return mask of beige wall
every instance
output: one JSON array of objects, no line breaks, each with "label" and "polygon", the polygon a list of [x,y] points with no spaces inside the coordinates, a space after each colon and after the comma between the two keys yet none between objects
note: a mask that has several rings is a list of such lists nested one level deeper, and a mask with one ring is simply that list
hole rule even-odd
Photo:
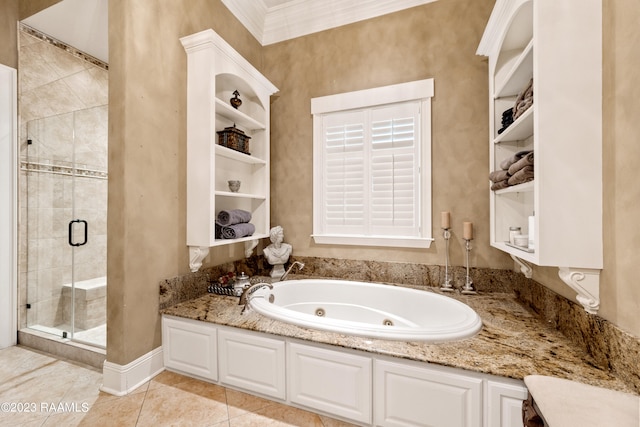
[{"label": "beige wall", "polygon": [[19,3],[20,19],[25,19],[55,4],[62,0],[16,0],[17,3]]},{"label": "beige wall", "polygon": [[601,281],[602,316],[640,338],[640,285],[639,281],[640,249],[640,146],[640,87],[637,83],[638,69],[640,62],[640,33],[637,26],[640,21],[640,2],[633,0],[604,0],[603,77],[603,116],[604,212],[605,266]]},{"label": "beige wall", "polygon": [[[262,48],[218,0],[110,0],[110,100],[109,279],[108,361],[124,365],[161,344],[157,297],[159,280],[187,272],[187,251],[185,245],[185,56],[177,38],[210,27],[215,30],[278,86],[281,93],[273,99],[272,140],[272,223],[285,226],[286,240],[295,245],[293,254],[442,264],[444,257],[436,218],[441,210],[451,210],[454,228],[453,263],[462,264],[461,221],[472,220],[477,229],[472,265],[500,268],[512,267],[508,257],[488,246],[488,201],[485,178],[488,170],[487,65],[475,52],[494,0],[448,0]],[[435,96],[433,100],[433,206],[435,243],[429,251],[389,250],[314,246],[311,241],[311,119],[308,102],[311,97],[431,77],[435,78]],[[603,316],[640,337],[640,320],[637,315],[640,297],[635,277],[635,252],[638,245],[638,171],[633,162],[639,158],[636,137],[640,131],[638,86],[633,72],[639,58],[633,55],[639,41],[634,30],[640,15],[636,0],[605,0],[605,126],[605,268],[601,292]],[[540,282],[566,293],[552,269],[536,269]],[[229,256],[227,251],[215,251],[213,264]],[[4,37],[0,46],[7,49]]]},{"label": "beige wall", "polygon": [[[390,250],[315,246],[311,242],[311,117],[309,113],[310,97],[434,77],[436,83],[433,104],[433,212],[452,211],[453,227],[452,263],[462,265],[461,222],[474,221],[477,237],[471,263],[480,267],[510,268],[510,258],[488,246],[488,202],[485,177],[488,169],[487,64],[475,52],[494,1],[448,0],[262,48],[218,2],[182,2],[165,0],[160,2],[110,0],[110,126],[108,252],[108,360],[123,365],[161,344],[155,296],[159,280],[186,272],[188,262],[185,242],[185,56],[177,38],[211,26],[281,89],[272,102],[272,223],[284,225],[287,239],[294,247],[294,254],[304,255],[438,264],[444,261],[441,238],[428,250]],[[215,250],[208,263],[219,264],[229,256]],[[440,232],[436,221],[433,233]]]},{"label": "beige wall", "polygon": [[17,22],[30,16],[60,1],[61,0],[0,0],[0,63],[14,68],[18,68],[18,35]]},{"label": "beige wall", "polygon": [[260,67],[261,47],[218,0],[109,0],[110,111],[109,139],[108,294],[107,358],[110,362],[125,365],[160,345],[160,318],[158,314],[158,293],[160,280],[189,272],[185,230],[186,182],[186,55],[179,41],[180,37],[212,27],[255,66]]},{"label": "beige wall", "polygon": [[[440,226],[440,211],[452,211],[451,261],[454,265],[464,264],[462,233],[462,221],[472,221],[475,225],[476,239],[473,243],[471,265],[480,267],[511,268],[512,263],[507,256],[489,246],[489,203],[486,178],[489,166],[488,133],[487,62],[475,53],[493,6],[494,0],[446,0],[264,47],[265,75],[281,90],[272,101],[272,153],[271,191],[272,223],[284,226],[286,240],[293,245],[295,255],[432,264],[444,264],[444,243]],[[436,240],[429,249],[374,248],[316,245],[310,237],[312,230],[312,119],[310,111],[310,98],[410,81],[434,78],[435,95],[432,101],[432,162],[433,222],[431,229]]]},{"label": "beige wall", "polygon": [[17,34],[17,22],[19,19],[19,0],[0,0],[0,64],[14,68],[18,68]]}]

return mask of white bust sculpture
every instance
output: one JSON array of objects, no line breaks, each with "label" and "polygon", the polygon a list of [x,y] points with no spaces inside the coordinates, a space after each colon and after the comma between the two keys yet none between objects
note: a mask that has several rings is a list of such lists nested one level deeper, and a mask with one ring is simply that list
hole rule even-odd
[{"label": "white bust sculpture", "polygon": [[276,226],[270,229],[270,239],[272,243],[265,248],[264,247],[263,253],[269,264],[274,266],[270,274],[271,278],[279,278],[285,273],[284,264],[287,262],[292,251],[292,245],[283,242],[284,236],[283,228],[280,226]]}]

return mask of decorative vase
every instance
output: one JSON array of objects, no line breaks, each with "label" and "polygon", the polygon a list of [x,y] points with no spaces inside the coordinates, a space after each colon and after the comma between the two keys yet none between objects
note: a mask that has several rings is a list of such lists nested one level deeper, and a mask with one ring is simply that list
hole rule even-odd
[{"label": "decorative vase", "polygon": [[233,93],[234,97],[230,99],[230,103],[232,107],[236,109],[242,104],[242,100],[239,98],[238,98],[240,94],[239,93],[236,89]]}]

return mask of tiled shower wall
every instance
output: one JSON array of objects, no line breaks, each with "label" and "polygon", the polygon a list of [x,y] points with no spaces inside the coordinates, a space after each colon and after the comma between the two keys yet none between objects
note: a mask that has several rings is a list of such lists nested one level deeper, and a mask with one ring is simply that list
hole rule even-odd
[{"label": "tiled shower wall", "polygon": [[[31,304],[28,323],[52,326],[65,322],[68,315],[61,304],[62,284],[71,282],[71,248],[68,244],[68,224],[71,219],[80,218],[89,222],[89,244],[77,249],[74,257],[76,281],[106,275],[107,147],[108,73],[106,65],[25,26],[21,26],[19,34],[20,183],[19,278],[19,328],[27,326],[27,303]],[[75,207],[75,215],[71,211],[72,201]]]}]

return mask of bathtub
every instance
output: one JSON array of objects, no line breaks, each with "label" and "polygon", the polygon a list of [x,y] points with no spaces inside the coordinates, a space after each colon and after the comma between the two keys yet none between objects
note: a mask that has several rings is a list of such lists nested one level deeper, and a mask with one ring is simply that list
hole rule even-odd
[{"label": "bathtub", "polygon": [[261,315],[298,326],[358,336],[391,340],[440,342],[458,340],[474,336],[482,328],[482,322],[478,314],[469,306],[450,297],[431,292],[396,286],[343,280],[305,279],[273,283],[273,290],[265,287],[254,292],[249,298],[249,306]]}]

